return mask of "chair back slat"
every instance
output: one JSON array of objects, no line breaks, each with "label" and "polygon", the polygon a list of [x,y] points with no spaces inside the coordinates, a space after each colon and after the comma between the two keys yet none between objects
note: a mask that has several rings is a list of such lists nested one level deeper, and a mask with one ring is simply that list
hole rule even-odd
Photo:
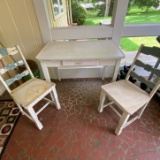
[{"label": "chair back slat", "polygon": [[23,71],[22,73],[15,75],[16,76],[5,81],[7,85],[8,86],[9,86],[14,83],[14,82],[19,80],[23,78],[25,76],[29,74],[29,71],[27,70]]},{"label": "chair back slat", "polygon": [[[126,81],[127,79],[128,81],[130,76],[134,78],[139,81],[138,82],[134,84],[138,85],[140,81],[141,85],[143,83],[148,87],[145,91],[152,97],[156,91],[157,90],[159,89],[160,85],[160,70],[159,66],[160,58],[160,48],[156,47],[147,47],[143,45],[141,45],[140,49],[138,51],[136,56],[135,57],[126,77]],[[157,63],[156,60],[154,65],[149,64],[149,62],[145,63],[145,61],[142,62],[141,55],[141,54],[145,54],[145,56],[151,56],[155,57],[157,59]],[[149,75],[143,76],[142,77],[141,73],[143,70]],[[154,77],[157,77],[158,79],[156,82]],[[140,74],[138,70],[139,70],[140,68]],[[135,70],[133,69],[136,68]],[[143,88],[142,85],[141,87]],[[148,57],[150,58],[152,57]],[[137,66],[139,67],[136,67]]]},{"label": "chair back slat", "polygon": [[159,77],[160,77],[160,69],[154,68],[152,68],[152,73]]},{"label": "chair back slat", "polygon": [[19,66],[20,66],[24,65],[24,61],[23,60],[19,60],[18,62],[10,64],[5,67],[0,69],[0,74],[3,74],[10,70],[12,70],[18,67]]},{"label": "chair back slat", "polygon": [[135,78],[142,83],[146,83],[145,84],[152,89],[154,88],[156,84],[155,83],[148,80],[143,77],[138,75],[138,74],[133,71],[131,71],[130,75]]},{"label": "chair back slat", "polygon": [[[13,89],[14,89],[23,83],[24,83],[23,77],[27,75],[30,75],[31,78],[34,78],[34,76],[28,65],[26,60],[19,46],[14,46],[16,47],[8,48],[4,48],[0,49],[0,59],[3,63],[0,67],[0,79],[8,91],[9,92],[11,93]],[[22,64],[25,70],[24,71],[20,70],[19,66],[22,66]]]},{"label": "chair back slat", "polygon": [[17,49],[16,51],[16,47],[12,47],[14,48],[1,48],[0,51],[0,59],[3,57],[10,55],[14,55],[18,53],[19,53]]},{"label": "chair back slat", "polygon": [[136,65],[140,67],[143,67],[144,69],[145,70],[151,72],[159,77],[160,77],[160,69],[154,68],[153,69],[152,65],[143,63],[143,62],[137,59],[135,62],[135,66]]},{"label": "chair back slat", "polygon": [[7,48],[7,51],[9,55],[14,55],[19,53],[19,52],[16,47],[11,47],[13,48]]},{"label": "chair back slat", "polygon": [[141,50],[141,53],[148,55],[155,56],[153,57],[160,58],[160,48],[153,46],[155,47],[149,47],[143,46]]},{"label": "chair back slat", "polygon": [[151,71],[152,67],[152,65],[146,64],[141,61],[137,59],[135,62],[135,66],[136,65],[140,67],[142,67],[147,71]]},{"label": "chair back slat", "polygon": [[8,53],[6,48],[1,48],[0,51],[0,59],[3,57],[8,55]]}]

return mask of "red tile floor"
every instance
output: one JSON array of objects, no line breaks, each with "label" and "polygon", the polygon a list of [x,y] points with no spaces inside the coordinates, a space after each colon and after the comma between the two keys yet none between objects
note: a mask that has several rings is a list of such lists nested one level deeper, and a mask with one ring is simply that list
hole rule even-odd
[{"label": "red tile floor", "polygon": [[53,105],[51,105],[44,110],[39,116],[40,119],[44,126],[43,130],[39,131],[32,122],[30,122],[25,116],[21,116],[17,125],[13,133],[2,158],[2,160],[160,160],[160,99],[154,97],[146,109],[141,119],[136,121],[122,131],[122,135],[117,136],[113,133],[118,123],[118,118],[113,111],[107,108],[101,114],[97,110],[99,101],[100,87],[102,84],[107,83],[107,80],[103,82],[98,79],[79,79],[77,80],[63,80],[60,82],[56,82],[59,98],[61,105],[61,110],[57,111]]}]

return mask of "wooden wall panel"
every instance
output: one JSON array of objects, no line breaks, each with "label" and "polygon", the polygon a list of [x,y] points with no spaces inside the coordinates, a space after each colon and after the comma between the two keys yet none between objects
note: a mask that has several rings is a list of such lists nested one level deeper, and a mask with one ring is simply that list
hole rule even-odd
[{"label": "wooden wall panel", "polygon": [[35,59],[35,57],[38,53],[40,49],[44,46],[42,39],[40,30],[39,26],[35,12],[33,4],[33,0],[2,0],[0,4],[0,41],[6,46],[10,46],[19,45],[21,48],[27,59],[28,58]]},{"label": "wooden wall panel", "polygon": [[[1,0],[0,7],[0,24],[1,30],[0,41],[1,39],[3,44],[4,43],[5,46],[10,46],[11,44],[11,46],[15,44],[18,44],[22,46],[22,44],[15,24],[11,13],[9,8],[8,5],[5,0],[2,2]],[[3,42],[3,38],[5,39],[5,42]]]},{"label": "wooden wall panel", "polygon": [[39,52],[44,45],[42,41],[42,37],[41,32],[39,28],[39,24],[36,16],[34,5],[32,0],[25,0],[28,13],[28,15],[30,19],[31,23],[34,36],[34,37],[36,41],[37,45],[36,52],[35,50],[34,55]]}]

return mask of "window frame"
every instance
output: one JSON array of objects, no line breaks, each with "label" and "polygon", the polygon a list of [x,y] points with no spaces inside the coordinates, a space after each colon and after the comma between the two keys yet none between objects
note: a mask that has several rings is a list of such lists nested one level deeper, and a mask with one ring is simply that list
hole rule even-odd
[{"label": "window frame", "polygon": [[[49,0],[48,7],[50,9],[49,13],[50,12],[52,18],[53,16],[55,20],[62,16],[64,13],[64,7],[63,0],[56,0],[57,2],[58,8],[57,6],[59,13],[57,14],[56,15],[54,9],[53,4],[53,0]],[[63,3],[62,4],[62,5],[59,4]]]},{"label": "window frame", "polygon": [[159,31],[160,23],[154,24],[124,24],[126,14],[129,0],[124,0],[124,3],[121,3],[121,0],[115,0],[115,5],[114,3],[111,25],[103,26],[87,26],[67,27],[61,27],[57,28],[52,26],[50,20],[50,16],[48,13],[48,8],[46,5],[46,0],[42,0],[36,1],[38,0],[33,0],[35,8],[42,35],[44,44],[48,42],[53,40],[64,39],[68,37],[68,39],[89,38],[100,38],[107,37],[107,36],[113,40],[118,46],[120,44],[120,40],[122,37],[126,37],[147,36],[155,36],[159,35]]}]

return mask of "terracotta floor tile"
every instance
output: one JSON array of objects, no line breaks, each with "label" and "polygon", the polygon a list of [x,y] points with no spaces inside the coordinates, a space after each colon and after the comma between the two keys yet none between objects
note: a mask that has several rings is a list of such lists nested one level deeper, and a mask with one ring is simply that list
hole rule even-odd
[{"label": "terracotta floor tile", "polygon": [[[78,79],[74,80],[64,80],[55,82],[60,102],[62,108],[58,111],[53,105],[50,105],[38,116],[44,126],[44,128],[40,131],[36,128],[34,124],[25,117],[21,116],[14,131],[3,155],[2,160],[42,160],[115,160],[160,160],[160,119],[159,121],[160,113],[160,99],[154,97],[144,112],[141,119],[136,121],[124,129],[120,136],[115,136],[115,129],[118,124],[118,118],[110,108],[105,108],[103,112],[99,113],[97,109],[99,104],[100,88],[102,84],[108,83],[108,80],[102,81],[99,79]],[[38,107],[38,103],[36,107]]]}]

